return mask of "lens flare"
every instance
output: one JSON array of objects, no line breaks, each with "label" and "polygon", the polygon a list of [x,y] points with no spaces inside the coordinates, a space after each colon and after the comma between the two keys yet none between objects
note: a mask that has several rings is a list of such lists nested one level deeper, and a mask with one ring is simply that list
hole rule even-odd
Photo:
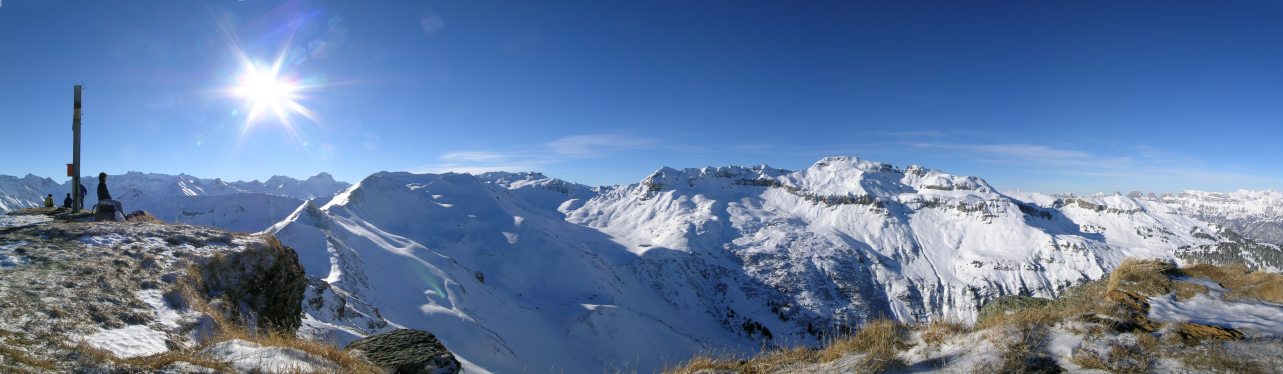
[{"label": "lens flare", "polygon": [[248,100],[252,103],[252,107],[260,109],[265,108],[283,108],[286,103],[296,98],[297,87],[289,81],[276,76],[274,72],[261,70],[251,66],[238,79],[239,85],[234,88],[235,95]]},{"label": "lens flare", "polygon": [[246,101],[248,106],[247,117],[247,123],[252,124],[260,122],[268,115],[278,120],[284,125],[290,125],[290,117],[295,114],[301,115],[310,119],[314,117],[311,112],[296,101],[300,98],[299,92],[304,88],[298,82],[280,75],[280,62],[270,67],[265,67],[248,60],[243,62],[243,69],[237,77],[236,84],[232,89],[233,95]]},{"label": "lens flare", "polygon": [[[312,149],[323,143],[310,132],[321,127],[319,115],[309,108],[317,94],[332,89],[335,83],[313,63],[341,52],[342,40],[349,32],[347,20],[340,16],[332,16],[298,2],[287,2],[254,22],[240,22],[230,13],[210,12],[226,44],[229,67],[217,70],[221,78],[220,87],[214,90],[220,98],[237,100],[238,104],[228,112],[232,121],[239,122],[238,136],[230,148],[235,152],[242,150],[251,135],[260,131],[278,132],[288,138],[282,145],[315,158]],[[320,152],[323,157],[331,146],[320,146]],[[197,139],[203,145],[205,139]]]}]

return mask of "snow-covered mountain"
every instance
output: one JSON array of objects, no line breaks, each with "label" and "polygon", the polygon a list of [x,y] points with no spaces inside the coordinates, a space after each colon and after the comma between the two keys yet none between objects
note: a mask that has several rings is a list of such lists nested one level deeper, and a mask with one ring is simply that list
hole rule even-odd
[{"label": "snow-covered mountain", "polygon": [[904,167],[835,156],[798,172],[763,166],[660,170],[636,184],[597,189],[527,173],[447,174],[376,173],[329,200],[307,203],[268,230],[297,251],[307,273],[376,310],[368,313],[317,313],[308,317],[313,327],[355,337],[388,328],[369,321],[373,314],[393,325],[432,331],[457,356],[489,370],[508,372],[549,366],[572,372],[594,372],[610,366],[652,371],[703,349],[755,350],[763,341],[815,343],[827,332],[848,328],[877,315],[913,322],[939,318],[972,319],[983,302],[1008,294],[1054,297],[1066,287],[1102,277],[1127,257],[1238,262],[1276,270],[1283,267],[1278,247],[1250,242],[1221,227],[1184,215],[1164,202],[1118,196],[1060,198],[1049,195],[996,191],[983,180],[915,166]]},{"label": "snow-covered mountain", "polygon": [[1273,190],[1258,191],[1242,190],[1231,193],[1220,193],[1185,190],[1174,196],[1167,194],[1156,199],[1161,202],[1176,209],[1180,214],[1223,225],[1243,236],[1261,242],[1283,245],[1283,193]]},{"label": "snow-covered mountain", "polygon": [[[274,176],[266,182],[226,182],[221,179],[204,179],[182,174],[176,176],[163,174],[129,172],[123,175],[108,175],[107,185],[113,198],[121,201],[127,211],[144,210],[166,222],[179,222],[224,229],[236,232],[258,232],[285,218],[306,200],[325,199],[343,189],[350,187],[349,183],[335,181],[328,173],[322,173],[302,181],[284,176]],[[30,207],[43,206],[43,198],[52,193],[56,205],[61,205],[67,193],[72,192],[70,179],[62,183],[28,174],[24,177],[0,176],[0,212]],[[88,192],[89,201],[95,200],[98,181],[96,176],[86,176],[81,179]]]},{"label": "snow-covered mountain", "polygon": [[[1230,193],[1209,192],[1192,190],[1184,190],[1176,194],[1165,192],[1160,195],[1151,192],[1147,194],[1140,191],[1132,191],[1125,196],[1139,200],[1160,202],[1174,208],[1179,214],[1222,225],[1245,237],[1259,242],[1283,245],[1283,193],[1273,190],[1240,190]],[[1048,195],[1054,198],[1070,199],[1080,197],[1072,193]],[[1090,197],[1104,197],[1105,193],[1099,193]],[[1012,191],[1018,195],[1023,192]],[[1113,195],[1122,195],[1119,191]]]}]

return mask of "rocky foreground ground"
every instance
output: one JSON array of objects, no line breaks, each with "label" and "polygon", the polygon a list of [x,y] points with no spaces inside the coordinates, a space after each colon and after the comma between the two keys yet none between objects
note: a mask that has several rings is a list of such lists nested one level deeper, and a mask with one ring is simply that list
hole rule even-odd
[{"label": "rocky foreground ground", "polygon": [[373,348],[347,350],[324,342],[298,338],[307,281],[295,252],[269,235],[236,234],[197,226],[164,224],[141,214],[127,222],[75,222],[58,209],[34,209],[5,217],[10,227],[0,227],[0,372],[33,373],[58,372],[160,372],[164,373],[271,372],[327,373],[350,372],[456,372],[460,365],[429,332],[372,337],[359,342]]}]

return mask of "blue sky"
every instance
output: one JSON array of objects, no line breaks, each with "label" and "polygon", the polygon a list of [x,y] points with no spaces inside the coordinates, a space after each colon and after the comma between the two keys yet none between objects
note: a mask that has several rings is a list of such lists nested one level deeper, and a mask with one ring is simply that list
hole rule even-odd
[{"label": "blue sky", "polygon": [[[1283,189],[1283,5],[1270,1],[847,2],[645,1],[146,1],[0,0],[0,174],[61,177],[70,158],[72,85],[84,83],[84,173],[137,171],[249,180],[284,175],[302,178],[324,171],[353,183],[378,170],[445,171],[531,171],[590,185],[633,184],[658,168],[764,164],[791,169],[803,169],[824,156],[846,155],[903,166],[913,164],[984,178],[997,188],[1061,192]],[[254,100],[235,94],[244,81],[246,60],[265,68],[280,59],[279,81],[297,87],[291,98],[306,113],[286,109],[283,122],[269,110],[252,116]]]}]

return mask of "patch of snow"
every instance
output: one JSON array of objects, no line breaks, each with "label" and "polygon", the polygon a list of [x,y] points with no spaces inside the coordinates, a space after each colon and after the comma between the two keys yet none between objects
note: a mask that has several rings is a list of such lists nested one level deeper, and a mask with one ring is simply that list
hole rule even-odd
[{"label": "patch of snow", "polygon": [[27,257],[19,255],[13,253],[14,250],[30,244],[24,240],[12,243],[0,245],[0,270],[6,270],[19,268],[27,266],[29,260]]},{"label": "patch of snow", "polygon": [[124,242],[128,239],[121,234],[115,233],[108,233],[110,234],[102,235],[84,236],[79,239],[80,242],[84,243],[87,247],[92,248],[104,246],[110,246]]},{"label": "patch of snow", "polygon": [[213,359],[226,361],[239,372],[247,373],[252,372],[274,373],[293,372],[311,372],[315,371],[338,372],[337,366],[323,358],[294,348],[274,346],[265,347],[259,344],[238,339],[213,344],[200,352],[211,355]]},{"label": "patch of snow", "polygon": [[12,227],[23,226],[45,222],[53,221],[51,217],[44,215],[0,215],[0,227]]},{"label": "patch of snow", "polygon": [[85,341],[97,348],[109,351],[119,357],[125,358],[152,355],[169,351],[165,343],[166,334],[150,329],[146,326],[138,325],[133,325],[122,328],[106,330],[85,337]]},{"label": "patch of snow", "polygon": [[180,312],[172,307],[169,302],[165,300],[162,290],[142,290],[134,293],[135,297],[153,309],[154,324],[162,326],[171,332],[177,333],[180,332],[181,328],[178,322],[182,317]]},{"label": "patch of snow", "polygon": [[1216,282],[1187,278],[1183,281],[1192,281],[1209,287],[1208,294],[1197,294],[1193,298],[1183,301],[1176,301],[1175,293],[1150,299],[1149,319],[1160,322],[1185,322],[1234,328],[1247,333],[1252,333],[1275,337],[1283,337],[1283,305],[1254,299],[1244,298],[1233,301],[1225,301],[1223,296],[1228,290],[1219,286]]}]

